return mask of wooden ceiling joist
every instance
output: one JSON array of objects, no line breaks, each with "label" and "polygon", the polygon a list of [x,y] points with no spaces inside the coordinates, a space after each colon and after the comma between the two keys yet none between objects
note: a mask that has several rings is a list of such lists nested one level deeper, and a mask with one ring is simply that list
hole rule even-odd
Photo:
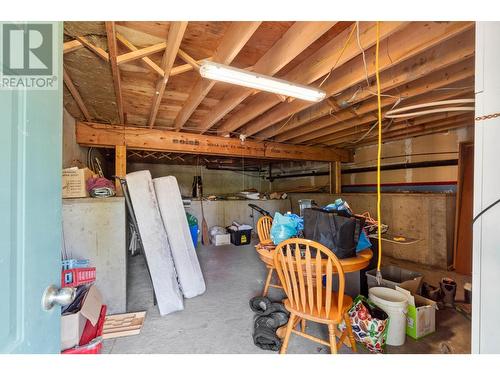
[{"label": "wooden ceiling joist", "polygon": [[[389,128],[383,135],[384,142],[392,141],[403,138],[407,138],[424,135],[432,134],[440,132],[444,132],[450,130],[474,125],[474,115],[469,113],[451,117],[447,120],[439,120],[418,125],[412,126],[398,126],[393,128],[395,129]],[[377,141],[373,136],[356,145],[357,147],[375,144]]]},{"label": "wooden ceiling joist", "polygon": [[[355,125],[352,127],[334,132],[329,135],[322,138],[318,138],[312,141],[303,143],[307,145],[325,145],[327,146],[337,144],[344,142],[348,142],[352,145],[356,145],[377,134],[376,128],[372,128],[376,123],[372,120]],[[391,129],[402,124],[421,125],[427,122],[446,119],[452,116],[458,116],[454,113],[450,114],[446,113],[442,113],[434,116],[435,117],[426,116],[416,119],[393,121]],[[445,99],[456,98],[458,93],[441,92],[436,96],[436,100]],[[469,98],[473,96],[473,92],[470,90],[466,90],[458,92],[459,97],[465,98]],[[382,122],[382,127],[384,128],[389,125],[390,120],[385,118]],[[427,102],[427,97],[414,103]],[[367,132],[371,129],[373,130],[369,133]]]},{"label": "wooden ceiling joist", "polygon": [[66,86],[70,92],[82,113],[87,121],[91,121],[92,120],[89,112],[85,104],[73,82],[66,69],[64,67],[63,70],[63,79]]},{"label": "wooden ceiling joist", "polygon": [[[335,22],[296,22],[257,62],[253,68],[253,72],[271,76],[279,72],[282,68],[296,57],[321,36],[337,23]],[[202,133],[209,129],[223,117],[254,92],[254,89],[235,86],[227,92],[223,99],[213,108],[201,122],[200,131]]]},{"label": "wooden ceiling joist", "polygon": [[[216,62],[224,64],[230,64],[244,46],[260,25],[262,22],[233,22],[226,32],[212,59]],[[179,132],[189,118],[214,85],[216,81],[202,79],[200,76],[191,91],[189,96],[176,118],[175,123],[175,130]]]},{"label": "wooden ceiling joist", "polygon": [[[462,33],[457,36],[433,47],[388,69],[381,74],[381,89],[384,93],[443,69],[473,56],[475,49],[475,42],[473,33]],[[330,115],[332,107],[323,103],[296,115],[280,131],[270,128],[260,135],[274,137],[276,141],[283,142],[319,129],[317,126],[302,125],[309,123],[322,117]],[[338,106],[353,106],[368,99],[372,101],[374,94],[374,90],[361,89],[353,84],[352,89],[330,100],[335,102]],[[356,111],[358,115],[367,112]],[[424,92],[426,88],[422,88],[419,93]],[[372,61],[366,61],[369,66]],[[369,79],[374,76],[370,74]],[[282,124],[276,126],[278,129]],[[367,53],[367,57],[372,55]]]},{"label": "wooden ceiling joist", "polygon": [[154,125],[159,108],[170,74],[185,31],[187,27],[187,22],[173,22],[170,27],[167,38],[166,49],[162,59],[161,66],[164,72],[164,77],[157,81],[156,88],[151,111],[148,122],[149,127],[152,128]]},{"label": "wooden ceiling joist", "polygon": [[[305,60],[282,78],[295,83],[310,84],[314,82],[327,74],[335,67],[339,67],[360,53],[355,36],[353,35],[356,24],[354,24],[342,32]],[[274,95],[266,93],[262,93],[255,96],[253,100],[242,109],[234,114],[220,126],[219,130],[223,135],[236,130],[246,123],[282,102]],[[375,34],[376,22],[360,22],[360,39],[364,45],[373,46],[376,40]],[[398,30],[406,23],[403,22],[383,22],[381,25],[380,36],[384,38]],[[245,127],[243,132],[248,135],[252,135],[261,130],[258,122],[257,125]],[[304,101],[297,100],[292,102],[305,103]],[[281,105],[286,105],[292,103],[286,102]],[[267,114],[265,114],[260,118],[265,118]]]},{"label": "wooden ceiling joist", "polygon": [[339,150],[333,147],[314,147],[291,145],[269,142],[259,142],[248,140],[243,142],[238,139],[168,131],[156,129],[138,128],[120,125],[113,125],[83,122],[76,122],[76,142],[83,146],[96,147],[113,147],[117,145],[126,145],[127,149],[206,155],[215,155],[237,157],[286,160],[335,161],[347,162],[352,160],[351,152],[344,150]]},{"label": "wooden ceiling joist", "polygon": [[[393,95],[383,97],[381,101],[384,113],[392,107],[399,100],[398,97],[405,98],[404,104],[409,98],[421,96],[444,87],[449,87],[452,93],[455,88],[455,83],[462,82],[468,78],[473,77],[474,73],[474,67],[473,62],[470,58],[451,67],[436,72],[413,82],[409,82],[398,90],[390,91]],[[298,134],[297,129],[292,132],[293,137],[287,140],[293,143],[297,142],[301,143],[314,141],[320,143],[324,143],[329,135],[348,128],[352,128],[364,122],[373,122],[373,113],[377,110],[378,106],[376,97],[361,103],[356,112],[361,116],[354,116],[349,111],[345,110],[336,113],[332,116],[325,117],[303,126],[309,131],[305,134]]]},{"label": "wooden ceiling joist", "polygon": [[88,41],[86,37],[80,36],[76,38],[81,44],[95,54],[104,61],[109,62],[109,57],[107,52],[103,49],[94,45]]},{"label": "wooden ceiling joist", "polygon": [[109,58],[113,80],[114,87],[116,99],[116,104],[119,117],[121,123],[125,123],[122,92],[121,85],[120,71],[118,67],[117,60],[118,51],[117,50],[117,41],[116,34],[115,25],[113,21],[106,21],[105,24],[106,31],[108,44],[108,50]]},{"label": "wooden ceiling joist", "polygon": [[[383,71],[402,61],[422,52],[432,46],[440,43],[472,27],[474,23],[468,22],[457,22],[427,23],[417,22],[409,25],[399,32],[388,37],[387,41],[381,43],[379,70]],[[295,114],[313,105],[309,103],[297,100],[291,103],[284,103],[278,106],[256,120],[246,125],[243,132],[248,135],[256,134],[281,121],[285,121]],[[334,71],[332,75],[325,83],[322,88],[327,92],[327,96],[333,96],[366,79],[363,61],[358,59],[358,63],[354,66],[349,64],[339,71]],[[368,64],[367,68],[374,74],[373,65]],[[367,50],[370,46],[362,42],[363,47]],[[367,55],[366,58],[374,60],[374,56]],[[345,70],[346,74],[342,74]]]}]

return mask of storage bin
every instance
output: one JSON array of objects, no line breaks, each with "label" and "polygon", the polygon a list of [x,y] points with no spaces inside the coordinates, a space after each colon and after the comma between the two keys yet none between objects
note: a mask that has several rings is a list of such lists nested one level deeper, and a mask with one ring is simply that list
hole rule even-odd
[{"label": "storage bin", "polygon": [[398,286],[416,293],[416,294],[420,294],[421,283],[423,278],[422,274],[418,272],[405,269],[392,265],[381,267],[382,280],[381,285],[378,285],[376,278],[376,269],[371,270],[366,272],[368,288],[383,286],[394,289]]},{"label": "storage bin", "polygon": [[229,234],[230,232],[231,242],[231,243],[237,246],[249,244],[251,241],[252,229],[236,230],[236,231],[229,228],[228,229]]}]

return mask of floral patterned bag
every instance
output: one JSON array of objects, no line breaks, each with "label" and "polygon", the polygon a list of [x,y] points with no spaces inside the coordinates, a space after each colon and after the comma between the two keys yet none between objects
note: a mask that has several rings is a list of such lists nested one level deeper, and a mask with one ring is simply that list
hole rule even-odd
[{"label": "floral patterned bag", "polygon": [[354,335],[357,341],[363,344],[370,352],[377,353],[383,353],[385,349],[385,345],[387,336],[387,328],[389,324],[389,317],[385,312],[363,296],[359,295],[354,300],[353,305],[349,311],[349,314]]}]

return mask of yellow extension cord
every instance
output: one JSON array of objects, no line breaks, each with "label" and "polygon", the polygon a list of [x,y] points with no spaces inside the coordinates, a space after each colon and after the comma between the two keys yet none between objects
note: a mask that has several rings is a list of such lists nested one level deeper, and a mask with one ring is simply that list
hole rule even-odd
[{"label": "yellow extension cord", "polygon": [[381,175],[380,171],[381,165],[382,132],[382,121],[381,98],[381,91],[379,69],[379,23],[377,20],[376,27],[376,57],[375,64],[376,76],[377,92],[378,114],[378,139],[377,162],[377,224],[378,253],[379,255],[377,265],[377,280],[380,285],[382,279],[381,270],[382,249],[381,216]]}]

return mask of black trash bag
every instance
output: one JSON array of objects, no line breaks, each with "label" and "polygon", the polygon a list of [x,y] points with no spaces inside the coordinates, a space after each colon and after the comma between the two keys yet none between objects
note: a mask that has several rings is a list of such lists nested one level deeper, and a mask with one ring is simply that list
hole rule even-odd
[{"label": "black trash bag", "polygon": [[364,220],[354,216],[350,216],[343,211],[329,211],[318,208],[308,208],[304,210],[304,238],[312,240],[322,244],[328,248],[340,259],[348,258],[356,256],[356,249],[361,231],[364,224]]}]

